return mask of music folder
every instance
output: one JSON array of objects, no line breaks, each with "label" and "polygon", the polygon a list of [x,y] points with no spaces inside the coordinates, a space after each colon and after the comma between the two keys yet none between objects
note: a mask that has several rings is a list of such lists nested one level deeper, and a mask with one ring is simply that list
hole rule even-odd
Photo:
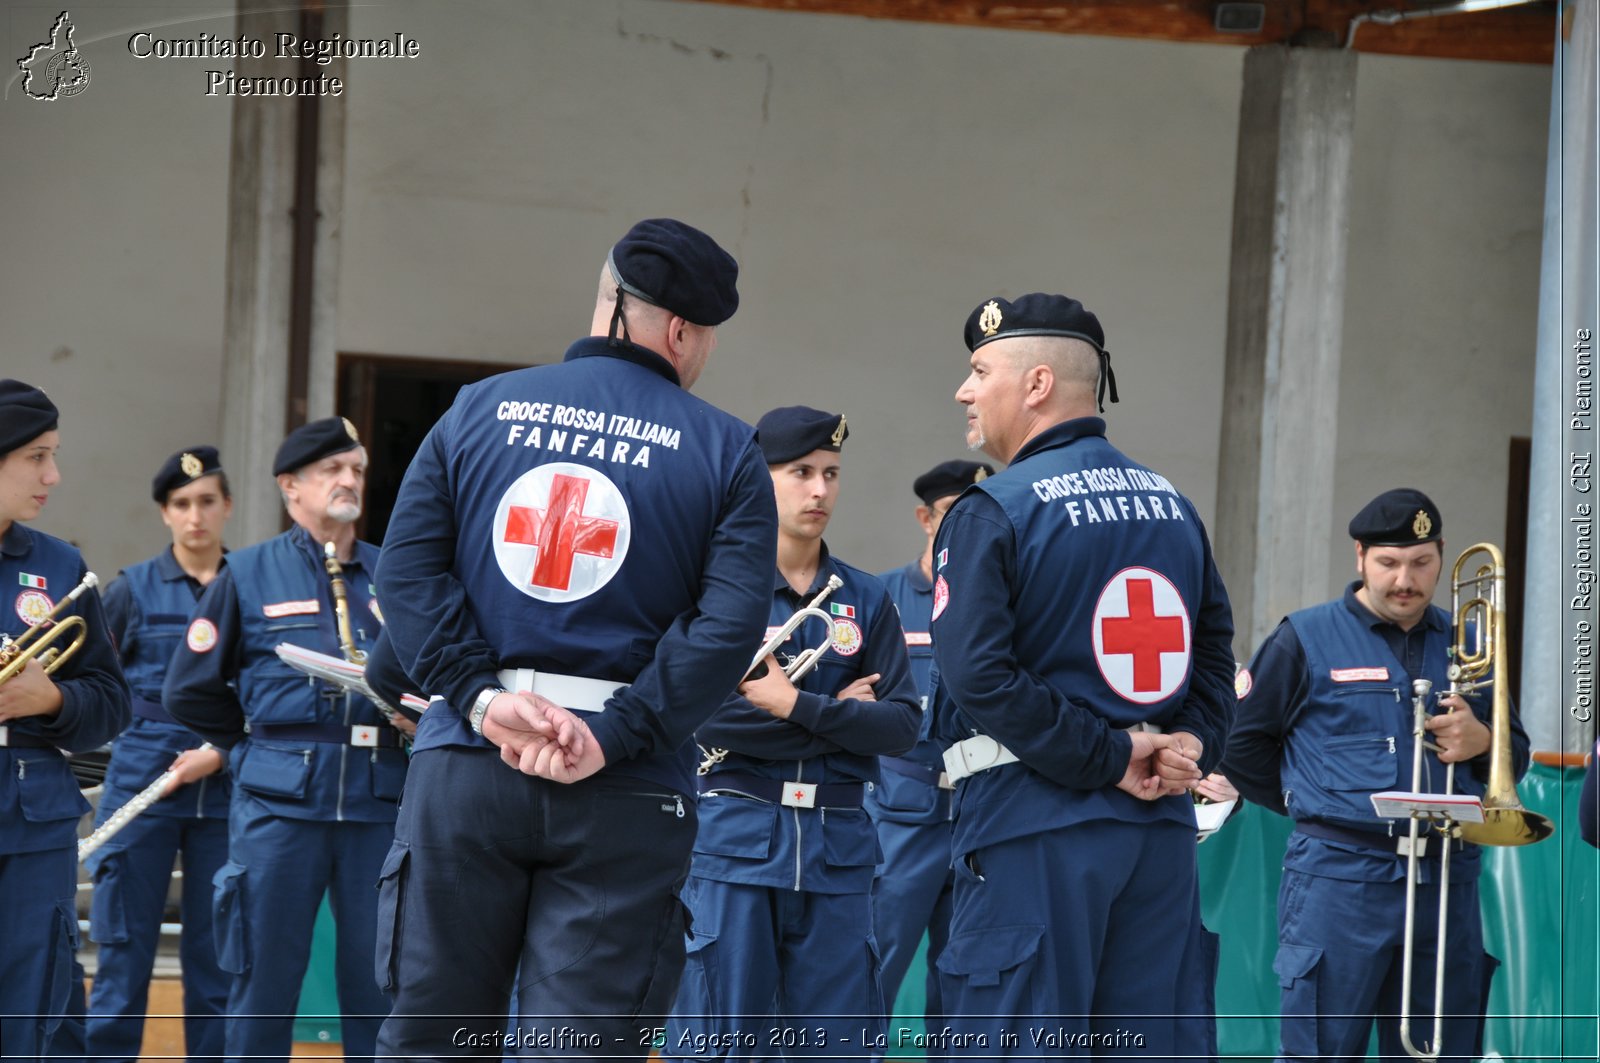
[{"label": "music folder", "polygon": [[1484,823],[1481,799],[1471,795],[1400,791],[1387,791],[1371,795],[1371,801],[1378,817],[1393,819],[1408,819],[1414,816],[1430,820],[1452,820],[1458,823]]}]

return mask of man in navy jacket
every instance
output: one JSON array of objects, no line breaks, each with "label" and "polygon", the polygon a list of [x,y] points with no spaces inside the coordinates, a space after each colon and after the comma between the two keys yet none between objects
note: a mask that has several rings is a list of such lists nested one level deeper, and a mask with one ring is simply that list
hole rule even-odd
[{"label": "man in navy jacket", "polygon": [[[645,1058],[683,970],[685,924],[677,892],[687,872],[695,826],[692,733],[733,689],[761,640],[775,532],[771,487],[749,426],[689,394],[716,343],[716,328],[737,309],[736,264],[707,234],[672,219],[641,221],[614,246],[603,270],[590,331],[558,363],[507,373],[465,388],[421,446],[405,478],[389,526],[379,574],[397,662],[434,701],[419,723],[412,774],[381,886],[379,977],[396,1002],[380,1038],[380,1053],[407,1058],[523,1052]],[[506,1029],[513,980],[518,1022]]]},{"label": "man in navy jacket", "polygon": [[[965,331],[972,372],[955,396],[967,409],[968,440],[1010,467],[965,491],[946,516],[935,543],[932,623],[947,771],[958,781],[954,850],[956,882],[951,938],[940,960],[947,1010],[973,1038],[957,1050],[1007,1055],[1055,1048],[1155,1058],[1204,1053],[1214,1039],[1206,942],[1199,918],[1193,802],[1187,791],[1220,759],[1232,708],[1232,620],[1228,599],[1194,506],[1165,478],[1128,458],[1107,442],[1096,399],[1115,387],[1099,321],[1074,299],[1035,293],[1010,302],[991,298],[970,314]],[[1017,1032],[1026,1017],[1042,1040]]]}]

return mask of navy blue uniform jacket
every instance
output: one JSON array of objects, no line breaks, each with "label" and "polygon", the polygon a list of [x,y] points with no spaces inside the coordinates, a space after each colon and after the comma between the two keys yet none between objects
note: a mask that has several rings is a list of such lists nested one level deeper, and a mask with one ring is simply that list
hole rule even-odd
[{"label": "navy blue uniform jacket", "polygon": [[777,544],[772,483],[749,426],[686,392],[666,359],[637,346],[588,337],[573,344],[561,364],[513,371],[466,387],[428,435],[407,471],[386,536],[377,580],[389,612],[389,634],[401,667],[427,694],[445,698],[422,716],[414,749],[490,746],[465,723],[473,701],[501,670],[521,667],[629,685],[586,721],[605,754],[608,772],[646,778],[692,794],[693,732],[733,689],[761,641]]},{"label": "navy blue uniform jacket", "polygon": [[1093,819],[1195,822],[1190,798],[1181,795],[1145,802],[1114,788],[1127,769],[1132,743],[1123,730],[1141,722],[1192,733],[1203,743],[1202,770],[1210,770],[1221,758],[1234,701],[1231,608],[1194,506],[1163,477],[1131,461],[1105,440],[1103,419],[1088,416],[1052,426],[1024,444],[1006,470],[966,490],[947,514],[936,537],[933,635],[939,679],[937,732],[948,741],[985,733],[1011,750],[1022,762],[984,771],[959,783],[956,852]]}]

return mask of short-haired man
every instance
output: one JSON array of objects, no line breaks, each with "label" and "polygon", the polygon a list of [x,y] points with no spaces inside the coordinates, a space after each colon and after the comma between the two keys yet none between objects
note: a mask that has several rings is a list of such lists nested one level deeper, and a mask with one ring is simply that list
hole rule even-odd
[{"label": "short-haired man", "polygon": [[[948,938],[954,880],[950,860],[955,791],[942,762],[943,745],[932,737],[928,724],[933,691],[933,649],[930,631],[933,602],[933,541],[944,515],[963,490],[995,473],[988,463],[954,460],[940,463],[916,478],[911,488],[920,501],[913,512],[925,536],[919,558],[880,577],[897,607],[903,628],[908,656],[924,716],[917,746],[903,756],[880,756],[881,778],[866,806],[876,825],[883,858],[873,885],[874,931],[882,961],[881,978],[886,1007],[892,1007],[925,931],[928,937],[925,1012],[926,1029],[940,1029],[943,1010],[936,965]],[[929,1055],[943,1055],[935,1045]]]},{"label": "short-haired man", "polygon": [[[1381,493],[1349,522],[1358,576],[1341,598],[1292,613],[1268,636],[1238,680],[1238,707],[1223,769],[1244,797],[1295,821],[1286,846],[1278,903],[1279,947],[1274,963],[1281,990],[1280,1059],[1363,1059],[1375,1023],[1381,1056],[1403,1056],[1399,1025],[1408,856],[1409,824],[1377,817],[1370,796],[1388,790],[1441,791],[1448,764],[1455,764],[1455,791],[1482,797],[1488,779],[1491,711],[1486,698],[1448,695],[1452,621],[1432,600],[1444,563],[1441,513],[1422,491],[1402,487]],[[1478,896],[1479,846],[1443,838],[1429,828],[1423,835],[1418,869],[1410,1035],[1414,1047],[1432,1043],[1456,1061],[1480,1056],[1484,1009],[1496,960],[1484,953]],[[1441,710],[1426,722],[1433,748],[1424,748],[1422,785],[1412,785],[1413,680],[1429,680]],[[1433,1030],[1435,955],[1442,946],[1448,958],[1442,1031]],[[1437,942],[1440,856],[1450,846],[1446,942]],[[1514,712],[1510,740],[1514,775],[1520,777],[1529,763],[1529,741]]]},{"label": "short-haired man", "polygon": [[945,767],[957,781],[954,920],[941,961],[947,1012],[972,1038],[952,1050],[1005,1055],[1040,1051],[1016,1030],[1019,1018],[1038,1020],[1062,1047],[1163,1058],[1204,1050],[1214,1033],[1199,907],[1193,802],[1187,792],[1220,757],[1232,706],[1231,608],[1197,512],[1167,479],[1128,458],[1108,442],[1096,403],[1107,388],[1116,396],[1100,323],[1077,300],[1036,293],[1013,301],[990,299],[971,312],[964,333],[972,371],[955,396],[967,412],[968,441],[1009,466],[963,494],[947,514],[936,539],[933,623],[940,735],[950,740]]},{"label": "short-haired man", "polygon": [[[733,689],[759,642],[775,534],[772,497],[750,426],[690,394],[738,303],[736,263],[709,235],[672,218],[637,223],[613,248],[602,271],[588,336],[570,345],[562,362],[506,373],[465,388],[422,445],[408,470],[388,530],[378,579],[391,613],[389,634],[401,672],[436,700],[421,717],[410,783],[383,880],[378,975],[396,1002],[379,1040],[382,1055],[408,1058],[498,1054],[502,1048],[644,1060],[682,972],[685,929],[677,893],[687,872],[695,826],[692,733]],[[515,979],[517,1025],[505,1029]]]},{"label": "short-haired man", "polygon": [[[768,569],[769,639],[837,577],[840,583],[819,607],[828,618],[809,616],[697,733],[697,742],[709,751],[700,781],[700,828],[684,900],[693,918],[689,962],[662,1048],[665,1059],[870,1055],[860,1031],[876,1027],[882,1008],[872,930],[870,890],[880,852],[863,797],[880,778],[877,757],[905,752],[914,744],[920,717],[898,615],[881,581],[832,557],[822,538],[839,496],[842,446],[849,433],[844,416],[795,405],[770,411],[756,425],[778,510],[777,567]],[[792,681],[785,671],[797,656],[820,650],[814,668]],[[755,1032],[762,1043],[754,1052],[745,1039]]]},{"label": "short-haired man", "polygon": [[203,747],[161,704],[162,683],[199,597],[224,564],[223,531],[232,511],[231,490],[215,446],[194,446],[168,456],[152,479],[152,497],[172,540],[157,556],[126,568],[105,592],[106,613],[133,696],[133,723],[116,740],[96,814],[97,828],[169,769],[174,775],[163,795],[91,854],[85,866],[95,879],[89,932],[98,945],[87,1029],[87,1052],[94,1057],[132,1062],[140,1053],[150,984],[175,858],[182,856],[180,961],[184,991],[185,1052],[191,1061],[223,1055],[223,1022],[232,976],[218,965],[212,926],[212,878],[227,860],[230,781],[221,751]]},{"label": "short-haired man", "polygon": [[[371,701],[330,684],[310,683],[274,653],[283,642],[338,656],[346,626],[356,649],[369,649],[383,622],[372,583],[378,548],[356,539],[355,524],[360,516],[368,457],[349,421],[334,416],[306,424],[287,435],[272,466],[293,527],[260,544],[232,552],[199,601],[167,673],[162,701],[175,720],[228,751],[233,781],[229,860],[214,878],[218,960],[233,976],[225,1038],[228,1057],[288,1057],[296,1004],[310,955],[314,923],[325,892],[336,923],[336,969],[343,1048],[350,1058],[371,1055],[387,1001],[372,979],[371,961],[376,947],[376,883],[390,845],[407,763],[398,732]],[[331,542],[346,586],[346,623],[341,623],[324,556]]]}]

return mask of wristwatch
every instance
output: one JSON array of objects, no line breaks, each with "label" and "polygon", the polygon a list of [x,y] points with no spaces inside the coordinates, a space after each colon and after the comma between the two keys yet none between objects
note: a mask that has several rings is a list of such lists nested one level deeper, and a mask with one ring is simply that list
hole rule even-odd
[{"label": "wristwatch", "polygon": [[482,725],[490,704],[498,694],[506,692],[505,688],[491,686],[483,689],[475,700],[468,715],[468,722],[473,733],[482,736]]}]

